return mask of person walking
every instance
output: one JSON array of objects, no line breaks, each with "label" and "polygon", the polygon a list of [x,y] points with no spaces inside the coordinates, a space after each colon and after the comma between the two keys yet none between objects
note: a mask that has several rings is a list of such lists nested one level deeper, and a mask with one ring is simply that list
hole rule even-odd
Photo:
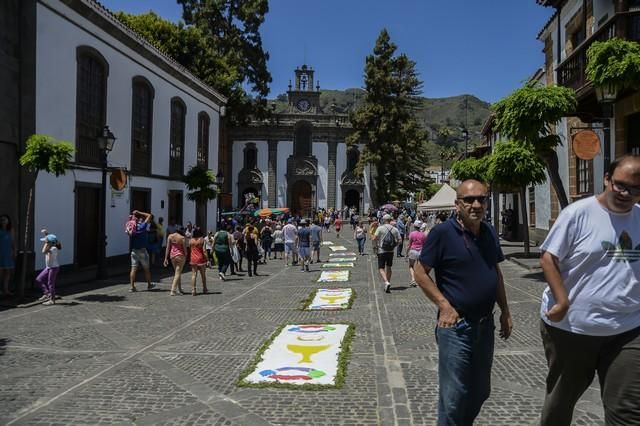
[{"label": "person walking", "polygon": [[131,215],[135,218],[135,225],[128,229],[130,238],[131,256],[131,268],[129,276],[130,286],[130,292],[136,292],[135,280],[137,271],[139,267],[143,268],[144,273],[147,284],[147,291],[152,290],[154,286],[151,282],[151,277],[149,261],[149,255],[147,250],[148,242],[148,235],[150,227],[151,214],[134,210]]},{"label": "person walking", "polygon": [[41,252],[45,255],[45,267],[36,278],[35,280],[40,286],[43,292],[43,296],[39,300],[43,302],[43,305],[54,305],[56,297],[55,286],[57,277],[60,267],[58,260],[58,254],[62,247],[60,243],[57,239],[56,235],[52,234],[48,234],[39,240],[44,242]]},{"label": "person walking", "polygon": [[336,238],[339,238],[340,236],[340,232],[342,225],[342,220],[339,215],[335,217],[334,224],[336,234]]},{"label": "person walking", "polygon": [[311,255],[311,263],[313,263],[313,259],[315,254],[315,261],[320,264],[321,261],[320,257],[320,253],[321,245],[323,240],[322,235],[322,228],[320,225],[320,221],[316,219],[310,227],[311,235],[312,252]]},{"label": "person walking", "polygon": [[196,296],[197,292],[197,277],[199,272],[202,282],[202,290],[203,294],[207,294],[208,292],[206,281],[206,268],[207,260],[204,248],[204,235],[202,231],[199,227],[194,228],[190,242],[190,264],[192,272],[191,282],[192,284],[192,296]]},{"label": "person walking", "polygon": [[205,243],[205,247],[207,259],[207,268],[213,268],[215,264],[213,247],[214,245],[214,235],[213,231],[208,231],[207,235],[204,239]]},{"label": "person walking", "polygon": [[3,291],[2,295],[7,296],[14,296],[10,289],[10,279],[15,267],[16,249],[15,236],[9,216],[5,214],[0,215],[0,281],[2,284]]},{"label": "person walking", "polygon": [[[504,258],[495,230],[483,221],[488,199],[486,184],[475,180],[465,180],[458,188],[455,204],[457,216],[433,228],[423,245],[418,261],[415,265],[415,279],[425,294],[438,308],[436,333],[439,355],[438,368],[439,384],[438,425],[472,425],[484,402],[489,396],[491,391],[490,380],[494,349],[494,326],[493,311],[496,301],[501,310],[500,321],[500,336],[506,340],[512,333],[512,324],[502,274],[498,265]],[[431,269],[435,270],[436,283],[428,276]]]},{"label": "person walking", "polygon": [[390,293],[391,285],[392,268],[395,249],[400,240],[400,235],[396,227],[390,224],[392,217],[390,214],[385,214],[382,219],[383,221],[383,225],[378,226],[375,232],[373,239],[378,242],[377,255],[379,272],[384,282],[384,290],[386,293]]},{"label": "person walking", "polygon": [[399,232],[400,236],[400,240],[397,246],[397,254],[396,252],[397,257],[405,257],[402,253],[404,244],[405,234],[406,230],[405,219],[404,215],[400,214],[397,220],[395,225]]},{"label": "person walking", "polygon": [[274,244],[274,250],[273,248],[274,255],[274,259],[278,259],[278,254],[280,254],[279,259],[284,259],[284,237],[281,225],[277,223],[275,230],[273,234]]},{"label": "person walking", "polygon": [[301,260],[301,271],[309,272],[309,266],[311,258],[311,232],[308,226],[308,223],[306,219],[302,219],[300,222],[301,229],[298,230],[298,250],[299,256]]},{"label": "person walking", "polygon": [[232,236],[238,253],[238,261],[235,266],[238,273],[243,272],[242,263],[243,259],[245,256],[245,241],[244,236],[242,232],[242,226],[236,225]]},{"label": "person walking", "polygon": [[263,257],[263,264],[267,264],[267,259],[271,259],[271,249],[273,242],[272,229],[269,224],[270,223],[265,223],[260,232],[260,240],[262,248],[264,252]]},{"label": "person walking", "polygon": [[422,250],[422,248],[427,236],[423,229],[424,223],[417,219],[413,224],[414,230],[409,235],[407,247],[407,255],[409,263],[410,280],[409,287],[417,287],[414,270],[415,264]]},{"label": "person walking", "polygon": [[230,248],[234,243],[233,237],[231,233],[232,229],[232,225],[228,225],[226,230],[222,229],[215,233],[213,238],[214,240],[214,247],[215,255],[218,261],[218,275],[221,281],[225,281],[225,276],[226,272],[233,260],[231,259]]},{"label": "person walking", "polygon": [[358,220],[354,225],[354,238],[357,242],[359,254],[361,256],[365,254],[366,234],[367,234],[365,230]]},{"label": "person walking", "polygon": [[174,275],[169,295],[174,296],[177,294],[184,294],[181,284],[181,278],[186,259],[186,241],[183,234],[184,231],[177,227],[176,227],[173,233],[169,234],[167,238],[167,244],[165,250],[164,266],[167,267],[170,260],[174,270]]},{"label": "person walking", "polygon": [[542,253],[540,262],[548,285],[543,294],[540,312],[541,316],[540,328],[549,370],[546,381],[546,392],[541,419],[541,425],[570,425],[577,401],[598,374],[605,425],[639,425],[640,419],[640,204],[640,155],[627,155],[611,163],[604,177],[605,189],[598,195],[577,201],[563,209],[540,248]]},{"label": "person walking", "polygon": [[288,266],[289,264],[289,259],[291,256],[291,263],[292,265],[296,263],[296,255],[297,249],[296,249],[298,237],[298,232],[297,227],[293,224],[293,220],[290,218],[287,224],[283,227],[283,231],[285,248],[285,265]]},{"label": "person walking", "polygon": [[379,223],[377,219],[373,219],[369,227],[369,236],[371,241],[372,247],[372,252],[374,256],[377,256],[378,252],[378,242],[374,239],[375,233],[378,227],[379,227]]},{"label": "person walking", "polygon": [[258,236],[258,231],[256,227],[252,224],[248,224],[244,231],[244,237],[245,241],[247,262],[248,264],[247,269],[249,277],[258,276],[257,268],[258,266],[259,254],[258,245],[260,244]]}]

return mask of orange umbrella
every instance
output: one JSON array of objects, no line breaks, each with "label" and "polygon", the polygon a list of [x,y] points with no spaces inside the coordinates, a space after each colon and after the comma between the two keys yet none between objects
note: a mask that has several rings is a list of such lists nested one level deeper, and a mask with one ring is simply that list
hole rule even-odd
[{"label": "orange umbrella", "polygon": [[262,218],[267,218],[273,215],[281,215],[289,212],[289,208],[262,208],[264,209],[257,210],[254,212],[254,216],[258,216]]}]

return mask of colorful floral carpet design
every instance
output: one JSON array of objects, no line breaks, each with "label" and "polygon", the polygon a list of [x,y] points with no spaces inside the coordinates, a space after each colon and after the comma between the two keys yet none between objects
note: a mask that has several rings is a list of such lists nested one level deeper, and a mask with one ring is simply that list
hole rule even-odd
[{"label": "colorful floral carpet design", "polygon": [[305,306],[304,310],[339,310],[348,309],[350,306],[352,297],[354,293],[351,288],[336,288],[332,289],[319,289],[313,293],[311,301]]},{"label": "colorful floral carpet design", "polygon": [[350,274],[350,270],[340,270],[338,271],[322,271],[320,276],[317,282],[324,282],[322,283],[331,282],[345,282],[349,281]]}]

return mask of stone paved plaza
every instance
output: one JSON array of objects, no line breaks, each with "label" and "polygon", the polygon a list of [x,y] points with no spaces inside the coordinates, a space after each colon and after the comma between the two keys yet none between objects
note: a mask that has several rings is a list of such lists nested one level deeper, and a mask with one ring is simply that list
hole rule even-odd
[{"label": "stone paved plaza", "polygon": [[[66,296],[54,307],[37,306],[0,312],[0,361],[2,368],[0,383],[0,424],[91,424],[342,425],[371,424],[430,425],[435,423],[437,399],[437,350],[434,338],[435,309],[418,288],[409,288],[406,259],[396,259],[391,295],[383,293],[372,256],[358,257],[349,285],[358,294],[352,309],[344,311],[301,311],[302,303],[314,289],[328,285],[315,283],[321,269],[314,263],[309,274],[275,260],[260,266],[261,277],[240,277],[222,283],[209,271],[209,295],[168,297],[168,279],[163,279],[156,291],[128,293],[124,280],[111,286]],[[514,333],[507,342],[497,341],[493,375],[493,390],[476,423],[480,425],[537,425],[543,395],[546,367],[538,330],[539,297],[545,285],[540,276],[508,261],[502,264],[514,322]],[[240,388],[234,383],[275,329],[283,323],[330,322],[355,323],[356,332],[343,389],[313,391],[267,388]],[[597,384],[593,384],[578,405],[573,422],[578,425],[603,424]],[[338,240],[349,248],[355,248],[352,241]],[[327,259],[327,248],[323,248],[323,259]]]}]

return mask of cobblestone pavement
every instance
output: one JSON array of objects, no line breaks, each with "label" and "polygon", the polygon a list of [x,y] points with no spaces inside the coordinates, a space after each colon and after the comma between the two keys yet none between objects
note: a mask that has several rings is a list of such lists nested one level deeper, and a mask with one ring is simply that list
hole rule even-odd
[{"label": "cobblestone pavement", "polygon": [[[168,297],[168,280],[163,280],[156,291],[128,293],[126,283],[68,296],[53,307],[37,306],[0,312],[0,424],[108,424],[323,425],[389,424],[428,425],[435,424],[437,395],[437,350],[434,338],[435,309],[419,289],[408,287],[408,264],[402,259],[395,259],[392,294],[383,293],[372,255],[358,258],[349,284],[358,294],[352,309],[340,312],[301,311],[302,302],[318,285],[319,265],[313,264],[309,274],[275,260],[260,266],[261,277],[241,277],[222,283],[209,271],[209,295]],[[503,268],[515,324],[514,334],[507,342],[497,341],[493,374],[493,390],[477,421],[478,425],[537,425],[543,395],[546,367],[538,330],[539,297],[545,285],[539,275],[505,261]],[[344,388],[318,391],[236,387],[235,382],[262,344],[281,323],[347,321],[357,326]],[[576,425],[604,424],[595,382],[577,406],[574,419]],[[354,248],[353,241],[333,240]]]}]

